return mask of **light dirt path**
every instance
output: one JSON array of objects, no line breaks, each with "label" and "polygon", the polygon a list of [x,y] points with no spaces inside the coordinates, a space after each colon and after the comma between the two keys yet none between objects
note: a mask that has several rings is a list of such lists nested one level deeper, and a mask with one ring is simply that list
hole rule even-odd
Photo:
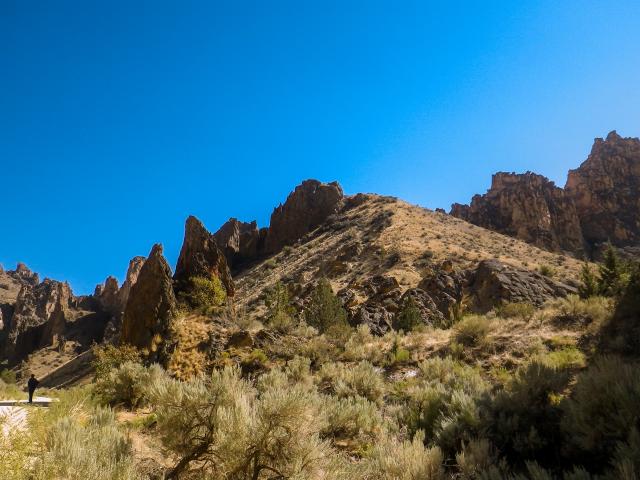
[{"label": "light dirt path", "polygon": [[27,417],[29,408],[38,407],[47,407],[52,401],[52,399],[47,397],[35,397],[31,405],[28,404],[27,400],[0,400],[0,426],[3,435],[7,435],[12,430],[23,430],[26,426]]}]

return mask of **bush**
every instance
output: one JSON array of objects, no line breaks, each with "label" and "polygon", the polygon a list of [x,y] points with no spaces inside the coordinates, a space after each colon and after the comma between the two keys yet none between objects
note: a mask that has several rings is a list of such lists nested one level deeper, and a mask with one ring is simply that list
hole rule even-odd
[{"label": "bush", "polygon": [[295,309],[291,304],[287,287],[281,282],[277,282],[271,290],[267,291],[265,298],[265,304],[267,311],[265,323],[270,327],[280,331],[287,332],[294,326],[294,319]]},{"label": "bush", "polygon": [[204,277],[195,276],[189,279],[189,285],[185,291],[179,293],[179,299],[185,303],[190,307],[207,313],[218,310],[225,304],[227,293],[218,276]]},{"label": "bush", "polygon": [[111,405],[121,404],[130,409],[139,407],[145,404],[148,398],[148,390],[153,383],[165,375],[164,371],[160,366],[155,364],[148,368],[137,363],[129,362],[125,362],[124,364],[98,379],[95,384],[94,391],[95,395],[104,402]]},{"label": "bush", "polygon": [[593,323],[595,328],[598,328],[604,324],[611,318],[613,307],[612,300],[601,296],[594,296],[583,299],[576,295],[568,295],[567,297],[558,301],[557,305],[561,315],[572,319],[587,318]]},{"label": "bush", "polygon": [[515,302],[511,303],[506,303],[496,308],[497,315],[503,318],[518,318],[525,321],[531,318],[535,311],[535,307],[531,304],[526,302]]},{"label": "bush", "polygon": [[386,439],[375,446],[367,463],[369,476],[367,478],[378,480],[444,480],[443,457],[442,453],[438,447],[424,448],[424,432],[418,432],[411,441],[399,441],[395,439]]},{"label": "bush", "polygon": [[140,363],[142,358],[141,352],[134,347],[128,344],[117,346],[110,344],[102,346],[96,346],[93,348],[94,358],[92,365],[95,371],[95,378],[96,380],[106,376],[111,370],[119,367],[127,362]]},{"label": "bush", "polygon": [[385,389],[384,381],[380,373],[368,362],[363,361],[354,366],[348,366],[342,363],[330,363],[324,364],[318,374],[319,379],[324,385],[325,389],[341,398],[355,397],[359,396],[376,403],[380,403],[384,395]]},{"label": "bush", "polygon": [[619,445],[628,440],[640,417],[640,369],[638,363],[626,363],[617,356],[598,358],[586,371],[579,375],[573,393],[564,405],[565,417],[562,424],[566,436],[584,457],[595,467],[604,465],[611,459]]},{"label": "bush", "polygon": [[556,271],[552,266],[544,264],[543,264],[539,266],[539,273],[544,276],[548,277],[552,278],[551,277],[555,276],[556,272]]},{"label": "bush", "polygon": [[6,384],[16,384],[16,374],[14,371],[6,369],[2,369],[0,372],[0,381],[4,382]]},{"label": "bush", "polygon": [[588,263],[585,262],[582,267],[580,275],[581,277],[581,284],[579,287],[579,294],[581,298],[588,298],[597,295],[599,290],[598,285],[598,280],[595,274]]},{"label": "bush", "polygon": [[48,432],[45,442],[46,453],[36,464],[34,478],[62,478],[70,480],[84,480],[88,478],[100,480],[126,480],[140,478],[135,472],[130,438],[118,430],[113,412],[108,409],[98,408],[92,412],[87,420],[82,422],[78,418],[64,417],[54,423]]},{"label": "bush", "polygon": [[322,437],[329,437],[336,441],[348,441],[352,450],[363,451],[373,443],[381,432],[383,421],[381,413],[373,402],[361,397],[338,398],[330,395],[324,397],[322,405],[325,417],[325,425],[321,431]]},{"label": "bush", "polygon": [[599,276],[597,281],[599,294],[605,296],[618,296],[624,289],[628,280],[625,265],[621,262],[615,249],[611,244],[608,244],[604,254],[603,262],[598,266]]},{"label": "bush", "polygon": [[180,458],[170,475],[175,477],[190,467],[201,475],[216,478],[258,479],[271,477],[282,478],[341,478],[338,463],[339,458],[329,446],[320,439],[319,401],[315,393],[299,387],[281,388],[269,388],[259,394],[249,383],[240,377],[240,372],[234,368],[214,371],[210,377],[198,377],[183,383],[166,377],[154,385],[152,396],[158,418],[158,428],[163,444]]},{"label": "bush", "polygon": [[405,332],[409,332],[424,324],[422,321],[421,313],[414,299],[409,296],[405,300],[400,311],[394,316],[393,327],[396,330],[402,330]]},{"label": "bush", "polygon": [[492,322],[486,317],[478,315],[470,315],[465,317],[454,326],[454,338],[456,342],[468,347],[480,346],[486,343],[488,336],[492,329]]},{"label": "bush", "polygon": [[333,292],[329,281],[322,278],[318,284],[312,292],[310,301],[305,310],[305,319],[308,324],[316,328],[322,333],[333,327],[347,325],[346,318],[346,312],[342,307],[341,302]]},{"label": "bush", "polygon": [[518,369],[513,377],[507,384],[504,390],[498,392],[492,400],[483,402],[483,423],[489,438],[495,445],[499,445],[506,456],[516,462],[533,459],[539,460],[546,464],[555,461],[556,449],[561,437],[560,426],[561,410],[559,405],[563,393],[567,387],[571,377],[569,371],[538,361],[532,361]]}]

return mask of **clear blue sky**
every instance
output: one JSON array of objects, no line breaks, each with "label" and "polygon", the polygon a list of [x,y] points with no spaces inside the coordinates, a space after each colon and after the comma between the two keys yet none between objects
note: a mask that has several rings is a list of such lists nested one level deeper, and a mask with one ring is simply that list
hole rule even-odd
[{"label": "clear blue sky", "polygon": [[1,0],[0,9],[0,262],[10,269],[19,259],[46,276],[70,281],[76,292],[88,292],[109,274],[122,278],[130,256],[147,254],[153,242],[162,242],[173,265],[181,244],[185,217],[194,213],[213,231],[231,215],[265,225],[273,208],[303,179],[338,180],[348,194],[363,191],[394,195],[431,208],[444,207],[487,189],[494,170],[539,171],[563,186],[567,171],[585,160],[593,139],[615,129],[624,136],[640,136],[640,11],[637,1],[488,1],[446,2],[365,1],[279,2],[47,1]]}]

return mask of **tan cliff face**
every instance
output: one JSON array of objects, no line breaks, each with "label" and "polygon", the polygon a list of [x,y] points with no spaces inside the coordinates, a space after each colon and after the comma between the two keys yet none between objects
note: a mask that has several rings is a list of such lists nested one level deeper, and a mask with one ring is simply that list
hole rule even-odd
[{"label": "tan cliff face", "polygon": [[567,251],[579,257],[596,249],[604,242],[610,241],[617,246],[635,245],[640,239],[640,139],[622,138],[614,130],[604,139],[596,139],[588,159],[578,168],[569,172],[567,183],[564,189],[557,187],[545,177],[529,172],[524,174],[498,173],[494,175],[491,187],[485,195],[474,195],[470,205],[453,204],[450,214],[479,226],[503,233],[552,251]]},{"label": "tan cliff face", "polygon": [[582,253],[584,249],[581,227],[574,204],[566,192],[544,177],[530,172],[520,174],[499,172],[493,176],[491,188],[485,195],[475,195],[469,206],[454,204],[451,211],[452,215],[483,227],[506,234],[550,251],[569,251],[575,253]]},{"label": "tan cliff face", "polygon": [[640,140],[636,138],[623,138],[613,131],[604,139],[596,139],[588,159],[578,168],[569,172],[565,189],[574,202],[581,222],[584,235],[587,242],[594,244],[610,241],[615,245],[624,246],[636,244],[640,241]]}]

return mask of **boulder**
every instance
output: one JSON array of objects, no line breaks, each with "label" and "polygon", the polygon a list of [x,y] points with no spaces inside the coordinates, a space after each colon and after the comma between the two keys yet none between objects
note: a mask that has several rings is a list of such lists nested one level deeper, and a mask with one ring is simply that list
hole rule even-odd
[{"label": "boulder", "polygon": [[475,271],[471,274],[468,285],[468,289],[473,299],[473,310],[480,312],[486,312],[503,303],[520,302],[529,303],[538,307],[551,298],[562,297],[572,293],[577,293],[576,289],[533,271],[518,269],[494,259],[481,261]]},{"label": "boulder", "polygon": [[253,347],[254,343],[253,338],[250,332],[245,330],[241,330],[233,333],[229,338],[226,344],[226,348],[238,348]]},{"label": "boulder", "polygon": [[383,335],[388,331],[392,329],[393,313],[390,312],[381,305],[374,303],[365,303],[357,309],[355,313],[351,318],[351,322],[354,326],[361,325],[367,325],[373,335]]},{"label": "boulder", "polygon": [[195,277],[215,277],[219,278],[228,295],[232,297],[234,293],[234,284],[224,255],[218,246],[214,237],[195,216],[189,216],[186,222],[184,240],[178,260],[174,277],[176,292],[187,291],[190,287],[190,278]]},{"label": "boulder", "polygon": [[413,288],[406,291],[402,296],[400,302],[402,306],[409,298],[412,299],[419,311],[422,321],[426,325],[439,325],[443,324],[445,317],[429,294],[420,288]]},{"label": "boulder", "polygon": [[286,245],[291,245],[302,237],[322,224],[331,215],[337,212],[343,204],[344,193],[338,182],[322,183],[316,180],[304,180],[287,198],[284,204],[279,205],[272,213],[270,223],[265,242],[265,253],[270,254],[278,252]]},{"label": "boulder", "polygon": [[152,249],[147,259],[140,270],[137,281],[132,286],[123,316],[121,339],[122,343],[130,344],[145,351],[152,360],[167,361],[169,353],[171,332],[176,315],[177,304],[173,288],[171,270],[163,254],[163,247],[159,244],[155,244]]},{"label": "boulder", "polygon": [[465,272],[454,272],[449,263],[443,263],[444,268],[439,270],[434,274],[423,279],[418,285],[418,289],[426,292],[434,303],[437,309],[443,317],[448,318],[456,304],[462,302],[466,283]]}]

